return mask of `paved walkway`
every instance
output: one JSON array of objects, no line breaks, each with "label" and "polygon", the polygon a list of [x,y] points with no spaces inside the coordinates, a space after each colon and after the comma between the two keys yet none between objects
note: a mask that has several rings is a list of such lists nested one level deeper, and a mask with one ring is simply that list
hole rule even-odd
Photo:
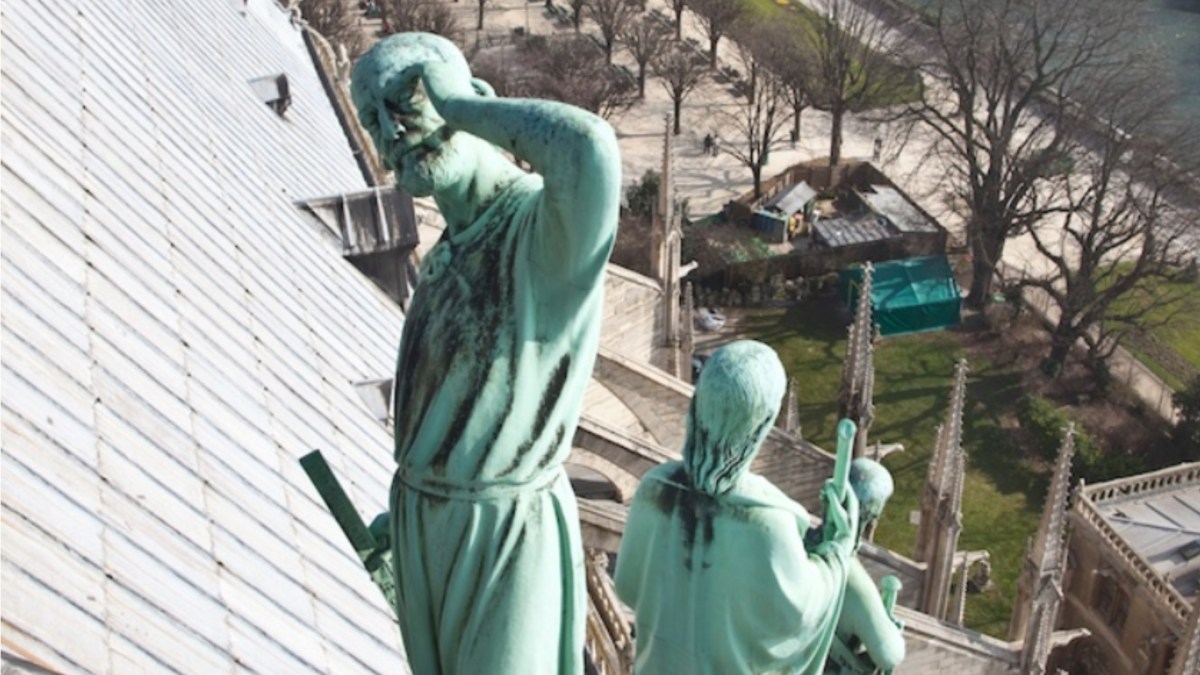
[{"label": "paved walkway", "polygon": [[[675,138],[676,183],[681,198],[689,198],[693,217],[720,211],[724,203],[753,187],[749,170],[728,153],[719,153],[715,158],[702,152],[703,137],[710,132],[722,137],[722,144],[734,142],[728,119],[736,110],[736,101],[729,87],[710,80],[693,91],[685,101],[681,118],[682,134]],[[670,98],[657,79],[648,74],[645,99],[610,120],[618,132],[622,154],[624,179],[627,184],[637,181],[648,169],[660,169],[664,118],[671,110]],[[559,26],[544,15],[541,2],[491,1],[485,7],[485,28],[482,35],[473,30],[466,31],[466,44],[510,34],[516,27],[540,35],[570,33],[573,28]],[[803,111],[799,144],[774,150],[762,176],[769,177],[796,163],[828,155],[829,115],[811,108]],[[869,158],[875,137],[890,138],[889,130],[853,114],[846,121],[843,156]],[[886,141],[883,168],[895,177],[915,173],[921,159],[909,151],[901,157],[890,157]],[[451,3],[463,27],[475,26],[477,5],[466,1]],[[684,35],[705,43],[704,32],[689,10],[684,12]],[[722,40],[717,55],[724,64],[736,64],[729,41]],[[614,63],[637,70],[632,59],[619,45],[614,54]],[[670,13],[666,0],[649,0],[648,7]],[[595,23],[585,19],[582,32],[599,36]],[[938,218],[944,209],[934,202],[931,210]],[[366,22],[368,28],[378,23]]]}]

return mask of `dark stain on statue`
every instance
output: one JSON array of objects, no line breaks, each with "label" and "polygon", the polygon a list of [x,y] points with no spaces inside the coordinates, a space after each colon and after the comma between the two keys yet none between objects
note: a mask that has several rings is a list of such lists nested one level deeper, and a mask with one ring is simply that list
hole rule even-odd
[{"label": "dark stain on statue", "polygon": [[681,525],[685,553],[683,563],[686,570],[692,570],[695,558],[699,556],[702,569],[708,569],[711,565],[707,560],[706,552],[713,544],[715,537],[714,517],[717,510],[717,504],[714,498],[695,489],[685,469],[681,465],[668,476],[669,483],[662,485],[656,499],[656,504],[662,513],[670,517],[678,517]]},{"label": "dark stain on statue", "polygon": [[[487,242],[489,237],[504,237],[508,234],[503,230],[484,231],[482,238],[462,246],[455,257],[458,262],[457,268],[470,270],[464,275],[480,280],[464,287],[462,291],[436,294],[441,302],[427,314],[443,318],[444,341],[438,345],[427,345],[439,357],[436,362],[423,364],[421,371],[440,381],[450,369],[453,360],[465,359],[497,363],[496,349],[503,324],[501,311],[511,304],[511,286],[506,275],[511,274],[512,256],[511,245],[501,246],[499,256]],[[435,470],[442,471],[464,432],[478,398],[486,387],[491,371],[485,368],[476,370],[466,388],[470,395],[456,406],[448,433],[431,462]],[[464,327],[454,320],[444,320],[465,312],[474,317],[472,324],[474,328],[468,336],[463,334]],[[513,374],[510,370],[504,374],[505,386],[511,387]],[[489,432],[493,441],[502,430],[498,426]],[[437,386],[436,381],[421,389],[426,391]],[[427,359],[433,354],[421,354]],[[511,345],[514,340],[504,340]],[[441,284],[451,283],[442,279]],[[510,404],[512,396],[506,396]]]},{"label": "dark stain on statue", "polygon": [[558,449],[561,445],[565,434],[565,424],[560,424],[557,428],[554,438],[542,459],[538,463],[538,470],[545,469],[555,457]]},{"label": "dark stain on statue", "polygon": [[[524,442],[518,447],[511,463],[500,472],[499,476],[503,477],[512,474],[521,466],[525,457],[533,447],[536,442],[542,437],[550,415],[563,389],[570,364],[570,353],[563,355],[556,366],[544,391],[537,410],[534,422]],[[540,459],[537,466],[543,468],[548,465],[550,461],[556,453],[558,444],[554,443],[546,451],[547,455]]]}]

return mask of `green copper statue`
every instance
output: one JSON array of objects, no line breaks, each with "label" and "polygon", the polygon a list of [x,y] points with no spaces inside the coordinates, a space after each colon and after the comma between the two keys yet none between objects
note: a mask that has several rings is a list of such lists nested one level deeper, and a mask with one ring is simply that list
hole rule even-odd
[{"label": "green copper statue", "polygon": [[[903,655],[903,641],[878,647],[872,631],[877,613],[887,614],[872,582],[853,557],[859,541],[859,489],[849,490],[849,442],[845,443],[834,476],[820,493],[826,514],[822,531],[805,540],[811,524],[808,513],[764,478],[748,471],[778,412],[787,381],[776,353],[763,344],[740,340],[718,350],[703,369],[688,416],[683,461],[665,464],[647,473],[632,503],[617,563],[616,591],[636,613],[636,673],[646,675],[821,674],[837,635],[869,644],[870,657],[898,661]],[[889,660],[874,666],[888,670],[896,664]],[[847,652],[858,658],[857,644]]]},{"label": "green copper statue", "polygon": [[[901,582],[894,577],[883,577],[884,595],[890,590],[890,598],[881,597],[869,575],[857,558],[852,558],[849,564],[846,595],[825,671],[826,675],[843,675],[891,672],[904,657],[905,649],[901,623],[892,618],[892,607]],[[857,554],[864,531],[877,520],[894,489],[891,475],[882,465],[868,458],[856,458],[850,466],[849,482],[860,504],[858,537],[854,549]],[[810,545],[820,545],[815,539],[810,531]]]},{"label": "green copper statue", "polygon": [[[381,41],[355,65],[351,89],[359,117],[401,188],[416,196],[433,196],[447,224],[441,240],[426,256],[401,338],[394,398],[397,469],[391,495],[391,541],[397,588],[397,612],[411,667],[417,675],[507,673],[527,675],[582,673],[585,602],[582,552],[574,497],[561,465],[568,454],[597,349],[605,266],[614,240],[619,205],[620,161],[613,129],[595,115],[555,102],[495,98],[489,85],[473,77],[461,52],[450,41],[428,34],[400,34]],[[524,173],[504,153],[526,161],[536,173]]]}]

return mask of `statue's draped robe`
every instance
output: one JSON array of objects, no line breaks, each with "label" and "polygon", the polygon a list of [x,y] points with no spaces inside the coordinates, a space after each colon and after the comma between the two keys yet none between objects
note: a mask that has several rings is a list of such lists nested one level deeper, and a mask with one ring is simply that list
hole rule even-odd
[{"label": "statue's draped robe", "polygon": [[394,561],[397,574],[397,609],[409,662],[417,675],[507,673],[530,675],[580,673],[586,603],[577,511],[562,464],[568,455],[582,400],[594,364],[602,305],[603,273],[615,228],[571,240],[580,250],[569,250],[561,233],[538,229],[542,178],[529,174],[505,189],[473,224],[453,234],[448,230],[426,257],[401,340],[395,391],[396,473],[391,499]]},{"label": "statue's draped robe", "polygon": [[636,613],[636,673],[643,675],[821,674],[837,622],[845,589],[846,558],[809,554],[804,541],[809,525],[808,513],[761,476],[746,473],[729,493],[714,497],[692,489],[681,463],[671,462],[647,472],[632,503],[617,562],[616,592]]}]

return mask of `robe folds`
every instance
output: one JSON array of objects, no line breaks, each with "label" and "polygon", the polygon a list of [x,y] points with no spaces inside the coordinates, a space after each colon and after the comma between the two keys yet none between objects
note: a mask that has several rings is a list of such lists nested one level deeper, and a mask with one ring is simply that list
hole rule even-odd
[{"label": "robe folds", "polygon": [[397,583],[397,610],[410,664],[417,675],[512,673],[524,675],[568,675],[581,672],[586,601],[578,519],[573,496],[562,466],[570,448],[597,350],[605,266],[616,228],[575,238],[577,252],[563,246],[564,238],[541,228],[542,177],[528,174],[503,190],[472,225],[448,231],[426,256],[401,339],[395,390],[396,475],[391,494],[392,547]]},{"label": "robe folds", "polygon": [[717,497],[693,489],[681,462],[670,462],[647,472],[631,505],[617,563],[615,583],[618,596],[636,612],[636,673],[643,675],[701,675],[762,674],[814,675],[822,673],[845,595],[848,553],[832,549],[820,554],[805,550],[805,535],[811,525],[806,511],[763,477],[749,473],[742,476],[730,491]]}]

